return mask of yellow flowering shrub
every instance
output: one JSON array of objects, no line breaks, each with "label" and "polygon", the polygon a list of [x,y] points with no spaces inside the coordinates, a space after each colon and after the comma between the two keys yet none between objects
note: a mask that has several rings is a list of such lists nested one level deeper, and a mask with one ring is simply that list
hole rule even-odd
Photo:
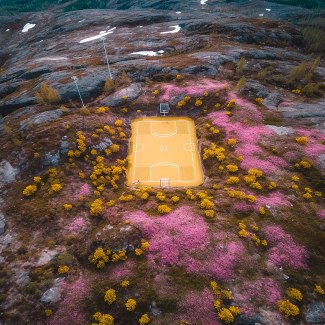
[{"label": "yellow flowering shrub", "polygon": [[89,260],[92,264],[95,264],[97,268],[103,268],[105,265],[109,260],[108,252],[105,252],[103,248],[100,247],[96,249],[92,255],[90,255]]},{"label": "yellow flowering shrub", "polygon": [[49,177],[54,178],[58,176],[58,170],[55,168],[52,168],[48,169],[48,171]]},{"label": "yellow flowering shrub", "polygon": [[116,127],[121,127],[123,125],[123,121],[119,119],[115,121],[114,124]]},{"label": "yellow flowering shrub", "polygon": [[144,250],[148,249],[150,246],[149,242],[145,241],[147,240],[141,239],[141,249]]},{"label": "yellow flowering shrub", "polygon": [[238,225],[239,229],[246,229],[247,228],[246,224],[240,222]]},{"label": "yellow flowering shrub", "polygon": [[221,133],[219,132],[221,131],[216,128],[212,126],[209,128],[210,133],[212,133],[214,135]]},{"label": "yellow flowering shrub", "polygon": [[255,183],[251,183],[250,186],[252,188],[260,190],[262,189],[262,185],[258,182],[253,182]]},{"label": "yellow flowering shrub", "polygon": [[255,203],[256,201],[256,197],[253,195],[247,195],[246,197],[247,201],[251,203]]},{"label": "yellow flowering shrub", "polygon": [[264,99],[259,97],[255,99],[255,100],[258,105],[262,105],[264,101]]},{"label": "yellow flowering shrub", "polygon": [[162,192],[157,192],[156,197],[159,201],[165,201],[166,199],[166,195]]},{"label": "yellow flowering shrub", "polygon": [[215,211],[211,209],[208,209],[204,211],[204,215],[209,218],[213,218],[215,215]]},{"label": "yellow flowering shrub", "polygon": [[287,296],[291,299],[293,300],[300,301],[303,299],[303,296],[299,289],[293,288],[288,288],[286,291]]},{"label": "yellow flowering shrub", "polygon": [[295,175],[293,175],[291,179],[293,180],[291,181],[298,182],[300,180],[299,176]]},{"label": "yellow flowering shrub", "polygon": [[108,108],[103,106],[98,108],[97,108],[96,112],[99,113],[105,113],[107,109]]},{"label": "yellow flowering shrub", "polygon": [[299,94],[301,93],[301,90],[299,89],[294,89],[293,88],[292,93]]},{"label": "yellow flowering shrub", "polygon": [[183,80],[184,78],[182,75],[178,74],[176,76],[176,80],[179,81]]},{"label": "yellow flowering shrub", "polygon": [[92,325],[114,325],[114,317],[109,314],[103,314],[99,312],[97,312],[93,315],[93,319],[98,323],[92,323]]},{"label": "yellow flowering shrub", "polygon": [[248,232],[244,229],[242,229],[238,231],[238,233],[239,237],[246,238],[248,236]]},{"label": "yellow flowering shrub", "polygon": [[135,252],[135,255],[140,256],[144,253],[142,249],[140,248],[136,248],[134,252]]},{"label": "yellow flowering shrub", "polygon": [[230,172],[236,172],[238,171],[238,167],[237,165],[229,164],[227,166],[226,164],[226,169]]},{"label": "yellow flowering shrub", "polygon": [[117,144],[113,144],[110,146],[110,150],[114,153],[119,152],[120,148],[121,147]]},{"label": "yellow flowering shrub", "polygon": [[97,216],[101,214],[103,210],[103,201],[99,198],[98,198],[91,203],[90,208],[90,215],[93,216]]},{"label": "yellow flowering shrub", "polygon": [[91,155],[96,156],[98,153],[96,149],[93,149],[90,151]]},{"label": "yellow flowering shrub", "polygon": [[295,167],[301,167],[305,169],[311,168],[312,164],[311,166],[311,163],[305,160],[301,160],[300,162],[295,164]]},{"label": "yellow flowering shrub", "polygon": [[224,151],[226,150],[222,147],[218,147],[215,143],[212,143],[210,147],[211,148],[204,148],[203,151],[203,160],[205,160],[211,157],[215,157],[218,161],[223,161],[225,158]]},{"label": "yellow flowering shrub", "polygon": [[232,299],[232,295],[230,291],[228,290],[221,290],[222,295],[225,299],[230,300]]},{"label": "yellow flowering shrub", "polygon": [[236,104],[235,100],[231,99],[233,100],[229,100],[226,105],[227,108],[233,108],[237,105]]},{"label": "yellow flowering shrub", "polygon": [[127,280],[123,280],[120,284],[121,287],[124,288],[128,287],[130,284],[131,283]]},{"label": "yellow flowering shrub", "polygon": [[42,179],[40,178],[42,177],[36,176],[33,178],[35,184],[36,183],[41,183]]},{"label": "yellow flowering shrub", "polygon": [[309,200],[313,197],[312,196],[309,192],[307,192],[303,194],[303,198],[307,200]]},{"label": "yellow flowering shrub", "polygon": [[232,146],[236,145],[237,141],[235,138],[229,138],[227,142],[228,144],[228,145]]},{"label": "yellow flowering shrub", "polygon": [[276,188],[277,188],[277,184],[274,182],[270,182],[268,188],[268,189],[272,190]]},{"label": "yellow flowering shrub", "polygon": [[210,199],[206,198],[205,198],[203,199],[202,199],[200,203],[200,207],[203,209],[210,210],[214,208],[215,206],[215,205]]},{"label": "yellow flowering shrub", "polygon": [[267,246],[267,241],[265,239],[261,241],[261,245],[265,247]]},{"label": "yellow flowering shrub", "polygon": [[195,102],[195,106],[198,107],[202,106],[203,103],[201,99],[197,98]]},{"label": "yellow flowering shrub", "polygon": [[134,311],[136,307],[136,300],[135,300],[131,298],[130,299],[129,298],[125,304],[127,310],[130,311]]},{"label": "yellow flowering shrub", "polygon": [[259,214],[261,215],[265,215],[266,213],[265,207],[261,206],[260,208],[259,206]]},{"label": "yellow flowering shrub", "polygon": [[68,211],[72,209],[73,205],[72,207],[72,204],[69,204],[67,203],[63,205],[64,209]]},{"label": "yellow flowering shrub", "polygon": [[118,251],[116,253],[112,254],[111,258],[112,262],[116,262],[125,260],[127,259],[126,250],[122,250]]},{"label": "yellow flowering shrub", "polygon": [[308,143],[308,138],[303,136],[301,137],[296,137],[295,140],[298,144],[305,145]]},{"label": "yellow flowering shrub", "polygon": [[116,291],[113,289],[109,289],[105,292],[104,301],[107,302],[108,304],[112,304],[116,299]]},{"label": "yellow flowering shrub", "polygon": [[280,300],[278,303],[278,307],[279,311],[285,315],[287,317],[293,317],[299,315],[299,307],[293,304],[288,300]]},{"label": "yellow flowering shrub", "polygon": [[226,308],[221,308],[218,313],[218,315],[219,319],[227,324],[233,323],[234,321],[234,317],[230,310]]},{"label": "yellow flowering shrub", "polygon": [[44,311],[44,313],[46,317],[50,317],[53,313],[54,312],[50,309],[46,308]]},{"label": "yellow flowering shrub", "polygon": [[48,192],[50,193],[54,193],[58,192],[62,190],[62,185],[58,183],[54,183],[56,184],[52,184],[49,189]]},{"label": "yellow flowering shrub", "polygon": [[221,304],[220,300],[216,299],[218,300],[215,300],[214,304],[214,308],[218,310],[219,308],[220,310]]},{"label": "yellow flowering shrub", "polygon": [[226,183],[230,185],[233,184],[237,184],[239,182],[239,178],[234,176],[232,176],[228,178],[226,182]]},{"label": "yellow flowering shrub", "polygon": [[69,270],[69,266],[65,265],[60,265],[58,268],[58,273],[60,274],[64,274],[68,272]]},{"label": "yellow flowering shrub", "polygon": [[171,210],[171,208],[167,205],[159,205],[158,208],[158,212],[161,214],[166,214],[170,212]]},{"label": "yellow flowering shrub", "polygon": [[263,172],[261,170],[257,169],[249,169],[248,171],[248,175],[252,175],[256,177],[257,178],[263,176]]},{"label": "yellow flowering shrub", "polygon": [[150,322],[150,318],[149,318],[148,314],[143,314],[139,319],[139,325],[145,325],[149,323]]},{"label": "yellow flowering shrub", "polygon": [[171,199],[173,203],[175,203],[179,202],[180,198],[177,196],[172,196]]},{"label": "yellow flowering shrub", "polygon": [[153,95],[158,96],[159,95],[159,91],[160,90],[156,89],[153,91]]},{"label": "yellow flowering shrub", "polygon": [[325,291],[324,290],[321,286],[316,284],[314,290],[315,292],[321,295],[324,295]]},{"label": "yellow flowering shrub", "polygon": [[31,196],[33,194],[37,191],[37,186],[35,185],[29,185],[27,186],[26,186],[22,193],[23,195],[27,197],[27,196]]},{"label": "yellow flowering shrub", "polygon": [[133,200],[133,198],[134,198],[132,194],[127,194],[129,195],[121,195],[119,198],[119,200],[123,202],[127,202]]},{"label": "yellow flowering shrub", "polygon": [[231,313],[235,316],[238,316],[240,313],[240,308],[236,306],[230,306],[229,309]]}]

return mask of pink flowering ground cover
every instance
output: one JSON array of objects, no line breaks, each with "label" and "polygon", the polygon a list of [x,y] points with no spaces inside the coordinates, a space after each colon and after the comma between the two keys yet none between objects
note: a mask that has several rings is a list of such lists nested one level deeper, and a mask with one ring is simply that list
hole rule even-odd
[{"label": "pink flowering ground cover", "polygon": [[325,133],[322,132],[317,130],[311,130],[295,129],[296,133],[300,136],[304,136],[308,138],[308,144],[304,145],[303,148],[304,153],[307,157],[307,158],[312,160],[313,161],[317,160],[317,159],[320,155],[325,153],[325,146],[321,142],[325,142]]},{"label": "pink flowering ground cover", "polygon": [[291,267],[295,269],[307,269],[307,261],[308,255],[306,249],[302,246],[295,243],[290,234],[287,234],[280,226],[271,225],[264,228],[263,231],[264,235],[270,246],[268,253],[268,260],[276,266]]},{"label": "pink flowering ground cover", "polygon": [[83,185],[82,183],[79,190],[75,192],[74,197],[75,201],[76,200],[81,196],[85,197],[89,196],[92,192],[91,188],[87,183],[83,183]]},{"label": "pink flowering ground cover", "polygon": [[79,233],[83,231],[87,228],[88,223],[84,220],[86,219],[84,218],[80,216],[81,217],[77,217],[70,222],[66,227],[65,225],[65,230],[71,233]]},{"label": "pink flowering ground cover", "polygon": [[165,101],[169,101],[173,96],[177,96],[183,94],[191,96],[198,96],[202,95],[206,91],[210,92],[213,91],[217,91],[226,88],[228,84],[225,82],[219,82],[207,79],[202,79],[199,84],[187,83],[182,86],[178,86],[171,84],[166,84],[161,87],[163,94],[160,98],[160,100]]},{"label": "pink flowering ground cover", "polygon": [[255,205],[256,207],[268,205],[272,207],[290,207],[291,205],[290,201],[288,200],[284,194],[279,191],[275,191],[277,192],[273,192],[267,196],[256,196],[257,200],[256,199]]},{"label": "pink flowering ground cover", "polygon": [[235,302],[239,305],[242,313],[249,316],[256,314],[256,306],[254,306],[255,301],[261,303],[264,305],[275,306],[282,297],[281,290],[278,284],[274,279],[270,278],[262,278],[252,281],[242,282],[240,286],[234,290],[233,298]]},{"label": "pink flowering ground cover", "polygon": [[71,283],[63,282],[62,286],[64,290],[64,299],[60,304],[58,309],[55,313],[46,323],[46,325],[62,325],[73,324],[84,325],[88,324],[87,317],[82,310],[81,301],[88,295],[89,289],[88,282],[84,276],[80,274],[80,276],[75,282]]},{"label": "pink flowering ground cover", "polygon": [[217,317],[217,313],[213,306],[214,300],[213,294],[210,289],[207,288],[200,292],[191,292],[186,295],[178,304],[178,310],[180,314],[180,320],[184,320],[191,324],[217,325],[221,325]]},{"label": "pink flowering ground cover", "polygon": [[320,211],[319,211],[318,215],[320,219],[325,219],[325,209],[324,209]]},{"label": "pink flowering ground cover", "polygon": [[239,165],[245,170],[252,168],[260,168],[265,174],[270,175],[280,168],[284,168],[287,164],[282,158],[271,156],[264,152],[262,148],[258,146],[257,142],[261,136],[272,136],[272,131],[263,125],[257,126],[251,126],[238,122],[231,122],[229,117],[223,112],[218,111],[209,114],[209,118],[211,119],[213,124],[221,127],[225,129],[227,139],[233,137],[237,138],[237,145],[235,150],[236,154],[243,156],[243,162]]},{"label": "pink flowering ground cover", "polygon": [[[211,245],[211,234],[209,233],[207,224],[202,217],[194,215],[189,207],[184,206],[164,216],[152,218],[148,216],[142,211],[138,211],[125,216],[132,224],[138,226],[142,231],[145,238],[149,240],[150,246],[148,253],[148,260],[153,266],[163,270],[169,266],[176,265],[184,267],[186,271],[200,274],[213,276],[218,279],[228,279],[232,277],[234,273],[234,269],[241,259],[244,252],[244,245],[239,241],[229,241],[224,243],[227,238],[224,233],[214,235],[217,244]],[[222,249],[219,247],[222,243]]]}]

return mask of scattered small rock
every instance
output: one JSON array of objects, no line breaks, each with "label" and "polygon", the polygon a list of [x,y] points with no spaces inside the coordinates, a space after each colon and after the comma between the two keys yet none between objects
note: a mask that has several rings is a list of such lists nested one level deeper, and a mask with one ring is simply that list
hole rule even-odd
[{"label": "scattered small rock", "polygon": [[308,324],[317,324],[321,325],[325,324],[325,304],[322,302],[317,302],[315,303],[309,304],[307,308],[307,312],[306,319]]},{"label": "scattered small rock", "polygon": [[10,183],[16,180],[16,176],[18,175],[19,171],[19,169],[18,168],[14,168],[9,161],[5,160],[2,160],[0,163],[0,187],[5,184]]},{"label": "scattered small rock", "polygon": [[295,133],[294,129],[290,127],[281,127],[273,125],[266,125],[266,127],[270,129],[278,135],[282,136],[283,135],[290,135]]},{"label": "scattered small rock", "polygon": [[5,218],[3,214],[1,212],[0,214],[0,235],[4,234],[5,230],[5,226],[6,226],[5,222]]},{"label": "scattered small rock", "polygon": [[43,166],[49,167],[52,166],[57,166],[59,164],[60,158],[60,151],[58,150],[52,150],[54,151],[47,152],[43,158]]},{"label": "scattered small rock", "polygon": [[46,249],[41,252],[41,255],[37,263],[36,264],[37,267],[45,265],[51,261],[51,259],[59,253],[57,250],[50,250]]},{"label": "scattered small rock", "polygon": [[45,304],[49,304],[58,302],[61,298],[61,288],[57,286],[53,287],[44,292],[40,300],[41,300],[41,302]]}]

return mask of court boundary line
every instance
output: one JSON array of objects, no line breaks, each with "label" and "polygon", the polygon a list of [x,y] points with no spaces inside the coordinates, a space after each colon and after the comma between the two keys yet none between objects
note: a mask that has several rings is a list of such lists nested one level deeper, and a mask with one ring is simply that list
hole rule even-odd
[{"label": "court boundary line", "polygon": [[[181,180],[180,167],[179,165],[174,163],[168,162],[158,162],[148,167],[150,170],[150,180],[141,180],[140,183],[144,182],[147,183],[159,183],[160,181],[155,180],[151,180],[151,168],[157,166],[166,164],[170,166],[171,165],[177,167],[178,173],[178,180],[169,180],[170,183],[189,183],[197,181],[197,175],[195,167],[193,154],[196,150],[195,146],[195,142],[192,142],[192,140],[189,123],[187,120],[187,125],[188,135],[190,143],[184,143],[182,147],[185,152],[191,151],[192,168],[194,173],[194,179],[190,180]],[[152,136],[165,137],[170,137],[178,133],[178,129],[177,124],[180,121],[172,121],[175,125],[176,132],[171,134],[161,135],[152,132],[152,123],[160,123],[160,121],[137,121],[136,132],[136,139],[135,148],[138,146],[139,130],[140,123],[150,123],[150,133]],[[137,152],[141,152],[145,151],[144,145],[142,143],[143,149],[139,151],[134,150],[134,155],[133,178],[133,184],[135,184],[135,180],[137,164],[136,165],[137,159]],[[183,146],[187,144],[190,144],[192,150],[185,150]]]}]

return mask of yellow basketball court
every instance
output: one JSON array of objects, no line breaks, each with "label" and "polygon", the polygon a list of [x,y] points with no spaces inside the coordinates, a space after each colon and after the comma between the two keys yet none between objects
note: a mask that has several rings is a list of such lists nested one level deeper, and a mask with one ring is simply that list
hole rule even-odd
[{"label": "yellow basketball court", "polygon": [[132,132],[132,136],[130,141],[129,166],[127,173],[127,185],[132,186],[173,187],[180,187],[197,186],[203,183],[203,174],[198,149],[195,125],[192,119],[184,117],[156,117],[152,118],[143,118],[133,120],[131,124]]}]

